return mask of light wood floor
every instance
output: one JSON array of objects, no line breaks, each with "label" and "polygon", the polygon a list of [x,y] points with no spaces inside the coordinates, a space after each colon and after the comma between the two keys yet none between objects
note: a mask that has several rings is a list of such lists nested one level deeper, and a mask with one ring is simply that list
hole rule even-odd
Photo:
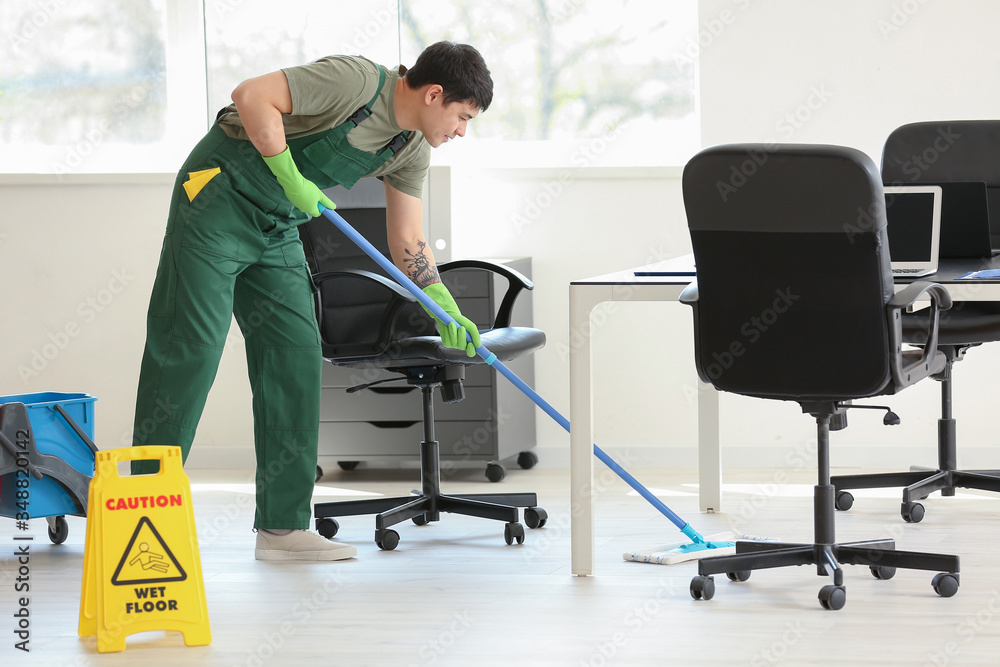
[{"label": "light wood floor", "polygon": [[[902,523],[897,490],[856,492],[855,508],[837,515],[839,540],[894,536],[898,548],[955,553],[962,557],[961,589],[954,598],[941,598],[930,588],[931,572],[901,571],[890,581],[875,580],[864,566],[846,568],[847,606],[838,612],[821,610],[816,593],[827,580],[808,567],[759,571],[743,584],[716,577],[717,592],[713,600],[695,602],[688,593],[695,563],[666,566],[624,562],[622,552],[682,541],[675,527],[605,469],[597,469],[597,575],[588,578],[570,575],[569,478],[566,469],[514,469],[500,485],[486,482],[480,469],[458,471],[445,482],[446,492],[536,491],[550,518],[545,528],[528,531],[524,545],[506,546],[501,523],[449,515],[429,526],[400,525],[401,542],[395,552],[380,551],[374,543],[371,517],[345,517],[338,539],[357,545],[358,558],[343,563],[271,564],[253,560],[252,506],[248,472],[190,471],[213,639],[208,647],[184,647],[180,633],[154,632],[131,635],[123,654],[98,654],[95,639],[76,637],[86,521],[70,517],[70,538],[62,546],[49,545],[43,520],[32,521],[30,655],[14,650],[14,522],[0,517],[0,638],[0,665],[573,665],[1000,665],[1000,496],[972,491],[925,501],[928,516],[919,524]],[[735,526],[750,534],[811,542],[811,473],[786,479],[769,470],[726,471],[723,514],[700,514],[691,470],[644,469],[631,471],[705,536]],[[404,494],[419,485],[416,470],[330,472],[317,488],[317,501],[362,494]]]}]

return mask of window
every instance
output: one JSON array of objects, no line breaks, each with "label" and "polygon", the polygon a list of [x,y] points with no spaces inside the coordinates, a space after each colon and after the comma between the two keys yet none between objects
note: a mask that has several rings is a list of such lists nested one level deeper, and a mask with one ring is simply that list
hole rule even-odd
[{"label": "window", "polygon": [[245,0],[230,2],[206,0],[205,23],[210,122],[214,121],[217,111],[231,102],[230,95],[237,84],[248,78],[290,66],[302,64],[332,54],[361,55],[390,67],[399,63],[398,0],[356,0],[346,5],[325,0],[300,0],[276,12],[274,0]]},{"label": "window", "polygon": [[697,0],[603,0],[599,3],[580,0],[519,0],[500,3],[460,0],[444,3],[433,0],[402,0],[401,39],[403,61],[412,63],[423,48],[440,39],[471,43],[483,54],[494,78],[495,94],[491,108],[471,123],[467,139],[435,150],[435,156],[458,161],[463,154],[488,152],[491,162],[514,166],[532,164],[591,166],[602,164],[681,164],[701,146],[696,111],[696,61],[685,54],[691,43],[697,43]]},{"label": "window", "polygon": [[696,41],[697,0],[511,0],[500,4],[471,0],[360,0],[344,5],[321,0],[298,0],[276,9],[272,0],[18,0],[0,4],[0,19],[9,36],[0,45],[0,173],[174,172],[243,79],[334,53],[362,54],[385,65],[412,64],[424,46],[442,39],[472,43],[483,53],[495,79],[495,97],[490,110],[472,122],[466,139],[435,150],[435,161],[456,163],[468,158],[508,166],[534,165],[681,164],[700,147],[696,107],[696,59],[686,55]]},{"label": "window", "polygon": [[[185,46],[183,39],[168,40],[168,25],[175,34],[179,25],[171,26],[172,16],[179,17],[190,3],[161,0],[41,0],[34,2],[6,2],[0,5],[0,22],[7,30],[7,38],[0,46],[0,140],[5,148],[0,159],[0,171],[49,173],[173,171],[179,163],[176,145],[190,134],[191,124],[184,101],[188,78],[174,75],[183,68],[170,69],[171,60],[182,65]],[[195,87],[194,104],[204,100]]]}]

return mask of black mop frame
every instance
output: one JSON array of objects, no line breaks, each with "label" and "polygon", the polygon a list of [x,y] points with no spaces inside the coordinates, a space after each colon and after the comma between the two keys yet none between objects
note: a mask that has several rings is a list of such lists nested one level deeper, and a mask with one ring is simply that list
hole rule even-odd
[{"label": "black mop frame", "polygon": [[[327,218],[424,306],[442,322],[447,324],[458,323],[418,287],[411,280],[336,212],[319,204],[320,211]],[[594,454],[623,480],[672,522],[688,537],[696,544],[705,544],[704,538],[594,443]],[[539,407],[570,433],[570,422],[560,413],[500,361],[486,347],[476,347],[476,352],[492,367],[502,374]]]}]

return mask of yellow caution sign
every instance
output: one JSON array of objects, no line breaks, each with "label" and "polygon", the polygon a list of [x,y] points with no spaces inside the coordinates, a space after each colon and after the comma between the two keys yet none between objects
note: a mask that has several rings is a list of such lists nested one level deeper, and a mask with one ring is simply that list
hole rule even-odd
[{"label": "yellow caution sign", "polygon": [[[101,451],[96,453],[95,474],[90,485],[79,625],[79,636],[96,636],[98,652],[123,651],[129,634],[153,630],[169,630],[182,632],[187,646],[210,644],[211,636],[197,541],[189,481],[183,470],[181,451],[178,447],[148,446]],[[157,474],[123,477],[118,474],[118,463],[133,460],[158,460],[161,468]]]}]

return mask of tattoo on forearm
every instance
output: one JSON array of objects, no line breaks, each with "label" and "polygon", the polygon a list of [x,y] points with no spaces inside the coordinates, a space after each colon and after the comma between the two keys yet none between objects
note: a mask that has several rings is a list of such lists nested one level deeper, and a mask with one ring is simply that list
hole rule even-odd
[{"label": "tattoo on forearm", "polygon": [[422,288],[434,283],[440,282],[440,278],[437,268],[425,254],[426,243],[420,240],[416,253],[412,252],[407,248],[405,250],[406,256],[405,260],[408,276],[418,287]]}]

